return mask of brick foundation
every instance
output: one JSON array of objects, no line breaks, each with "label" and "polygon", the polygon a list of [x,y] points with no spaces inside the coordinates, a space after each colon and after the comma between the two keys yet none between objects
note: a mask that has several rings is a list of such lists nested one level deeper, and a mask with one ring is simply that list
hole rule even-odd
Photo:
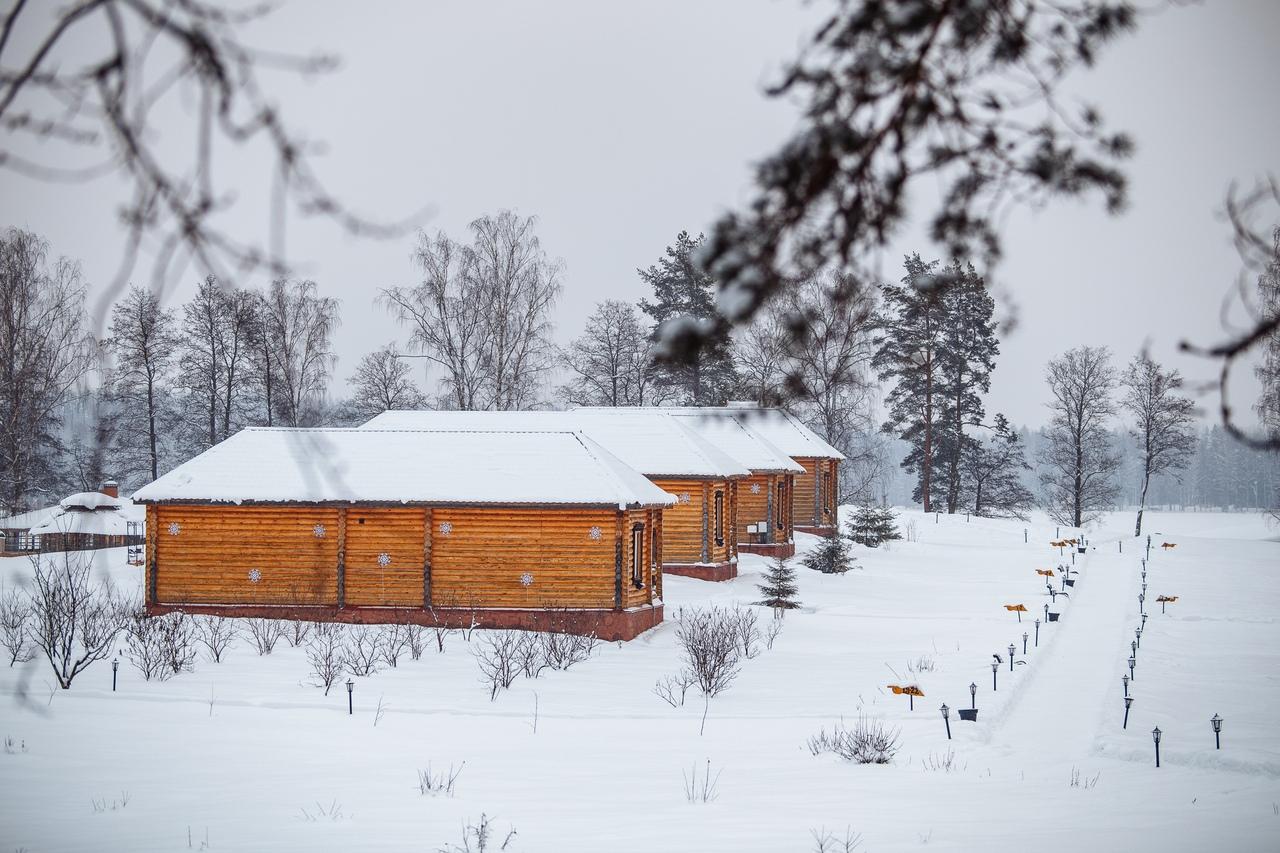
[{"label": "brick foundation", "polygon": [[738,574],[736,561],[711,564],[664,564],[663,573],[715,582],[726,581],[735,578]]},{"label": "brick foundation", "polygon": [[481,628],[504,628],[541,631],[555,629],[577,634],[594,633],[598,638],[608,641],[630,640],[663,621],[663,605],[659,604],[626,610],[573,610],[436,608],[432,611],[417,609],[370,607],[288,606],[256,605],[184,605],[148,604],[145,611],[150,615],[178,612],[242,618],[267,618],[368,624],[411,623],[430,627],[439,623],[454,627],[464,627],[474,623]]},{"label": "brick foundation", "polygon": [[738,543],[738,553],[748,553],[771,557],[781,556],[786,559],[795,555],[795,545],[793,541],[786,543]]},{"label": "brick foundation", "polygon": [[833,538],[838,535],[837,529],[833,526],[795,526],[795,531],[827,538]]}]

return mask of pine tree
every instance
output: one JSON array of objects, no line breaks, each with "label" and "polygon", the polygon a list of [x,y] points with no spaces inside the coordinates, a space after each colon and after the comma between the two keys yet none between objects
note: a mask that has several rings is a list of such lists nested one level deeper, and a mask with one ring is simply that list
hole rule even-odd
[{"label": "pine tree", "polygon": [[787,564],[785,557],[775,557],[764,574],[762,582],[756,586],[764,598],[756,604],[779,610],[799,608],[800,603],[795,597],[798,592],[795,569]]},{"label": "pine tree", "polygon": [[902,539],[897,527],[897,514],[891,507],[882,507],[868,504],[857,507],[848,525],[849,537],[853,542],[874,548],[886,541]]},{"label": "pine tree", "polygon": [[851,554],[848,541],[840,536],[830,536],[822,539],[815,548],[806,555],[802,561],[807,568],[827,574],[843,574],[852,569],[855,561]]},{"label": "pine tree", "polygon": [[985,517],[1010,517],[1026,520],[1034,502],[1034,496],[1022,481],[1022,474],[1031,467],[1026,460],[1024,445],[1018,433],[1010,426],[1006,417],[998,412],[989,439],[984,442],[974,442],[964,461],[964,471],[971,494],[971,507],[974,515]]},{"label": "pine tree", "polygon": [[[654,301],[642,301],[639,306],[654,321],[653,340],[661,340],[664,324],[692,323],[700,327],[718,326],[719,315],[716,309],[716,280],[694,264],[692,256],[705,240],[701,234],[695,239],[682,230],[657,265],[636,272],[653,289]],[[730,330],[726,327],[702,341],[699,349],[686,358],[661,365],[657,379],[680,403],[692,405],[719,405],[725,403],[736,384]]]}]

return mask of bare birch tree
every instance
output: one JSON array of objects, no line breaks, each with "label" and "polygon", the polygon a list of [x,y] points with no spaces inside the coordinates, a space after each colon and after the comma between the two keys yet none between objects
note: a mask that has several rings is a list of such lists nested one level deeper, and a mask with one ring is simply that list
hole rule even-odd
[{"label": "bare birch tree", "polygon": [[353,375],[348,381],[353,391],[352,399],[347,404],[352,422],[361,423],[384,411],[416,409],[426,406],[426,397],[411,378],[412,368],[406,361],[399,357],[393,344],[388,344],[383,347],[364,356],[359,363]]},{"label": "bare birch tree", "polygon": [[145,468],[153,480],[159,476],[162,434],[167,434],[171,425],[173,408],[169,400],[179,345],[175,312],[163,308],[156,292],[134,285],[113,308],[108,345],[115,359],[111,384],[114,400],[123,410],[116,427],[116,444],[124,450],[123,456],[145,458]]},{"label": "bare birch tree", "polygon": [[654,405],[662,401],[656,393],[655,372],[648,333],[641,325],[636,308],[631,304],[617,300],[607,300],[598,304],[586,324],[583,334],[572,342],[561,354],[561,362],[569,374],[569,381],[560,388],[560,396],[570,404],[589,406],[637,406]]},{"label": "bare birch tree", "polygon": [[1167,370],[1141,352],[1128,365],[1121,380],[1124,391],[1121,404],[1135,419],[1130,432],[1140,449],[1142,485],[1135,527],[1135,537],[1141,535],[1144,510],[1151,479],[1154,475],[1184,469],[1189,463],[1196,448],[1194,429],[1194,406],[1191,400],[1176,393],[1184,385],[1178,370]]},{"label": "bare birch tree", "polygon": [[1113,505],[1118,491],[1113,479],[1121,461],[1111,444],[1108,421],[1116,412],[1111,396],[1117,386],[1108,348],[1081,346],[1048,363],[1046,378],[1053,399],[1049,406],[1053,412],[1040,459],[1043,468],[1040,478],[1045,490],[1045,509],[1055,521],[1078,528],[1097,517],[1100,512]]},{"label": "bare birch tree", "polygon": [[14,513],[51,485],[59,444],[60,409],[72,390],[92,366],[95,352],[85,328],[86,289],[78,264],[61,256],[51,263],[49,242],[32,233],[10,228],[0,238],[0,508]]},{"label": "bare birch tree", "polygon": [[226,287],[209,275],[197,288],[195,296],[184,306],[181,327],[182,350],[179,359],[178,383],[185,392],[191,450],[207,448],[227,437],[238,427],[250,400],[253,389],[250,379],[249,362],[255,326],[254,298],[251,293]]},{"label": "bare birch tree", "polygon": [[268,411],[284,425],[293,427],[309,425],[315,421],[335,359],[331,347],[332,333],[339,323],[338,300],[319,295],[314,281],[277,279],[271,283],[263,299],[264,304],[259,332],[264,341],[263,350],[270,358],[263,377],[273,385]]}]

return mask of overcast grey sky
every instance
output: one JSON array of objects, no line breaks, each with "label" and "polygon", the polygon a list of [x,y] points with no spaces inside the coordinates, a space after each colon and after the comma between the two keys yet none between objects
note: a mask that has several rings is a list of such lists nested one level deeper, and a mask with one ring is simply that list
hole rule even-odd
[{"label": "overcast grey sky", "polygon": [[[327,146],[319,167],[330,184],[356,211],[393,219],[429,204],[435,212],[423,225],[460,236],[468,220],[506,207],[538,216],[544,247],[565,262],[565,292],[555,318],[560,341],[574,337],[597,300],[647,296],[634,270],[654,262],[681,228],[696,232],[748,195],[751,164],[782,141],[794,125],[794,106],[762,97],[761,88],[829,6],[827,2],[439,2],[361,3],[293,1],[255,29],[252,41],[282,51],[328,50],[342,57],[340,71],[311,81],[271,78],[290,122]],[[1125,359],[1148,340],[1156,357],[1173,362],[1192,378],[1208,378],[1210,368],[1173,352],[1179,337],[1208,342],[1222,335],[1220,309],[1240,267],[1219,213],[1227,186],[1280,171],[1280,112],[1276,105],[1280,1],[1218,0],[1147,15],[1138,33],[1113,45],[1095,69],[1072,80],[1073,92],[1100,106],[1110,125],[1133,133],[1139,152],[1131,163],[1132,205],[1119,219],[1106,216],[1098,203],[1065,203],[1014,217],[1005,233],[1007,259],[997,274],[1018,308],[1020,325],[1004,343],[987,409],[1035,426],[1045,420],[1043,370],[1047,358],[1078,344],[1107,344]],[[342,299],[338,380],[344,380],[361,354],[405,334],[373,300],[378,287],[414,283],[410,237],[388,242],[354,240],[328,223],[291,220],[287,248],[325,293]],[[0,171],[0,221],[42,232],[60,253],[79,258],[95,287],[109,282],[118,264],[122,233],[115,223],[121,183],[111,177],[89,185],[51,186]],[[266,162],[252,151],[229,151],[221,158],[240,195],[232,223],[246,235],[266,233]],[[896,251],[936,255],[919,234],[907,232]],[[190,269],[173,290],[174,302],[186,299],[199,275]],[[1238,400],[1254,394],[1253,380],[1243,377]]]}]

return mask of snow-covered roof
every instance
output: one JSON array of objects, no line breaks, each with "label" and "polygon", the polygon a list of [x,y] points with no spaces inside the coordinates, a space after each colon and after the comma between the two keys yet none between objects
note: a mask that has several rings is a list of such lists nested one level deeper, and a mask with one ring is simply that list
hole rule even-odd
[{"label": "snow-covered roof", "polygon": [[60,509],[59,505],[52,505],[9,516],[0,517],[0,529],[12,529],[27,530],[42,523]]},{"label": "snow-covered roof", "polygon": [[132,497],[138,502],[394,502],[420,504],[635,505],[669,504],[675,500],[582,433],[568,431],[319,429],[247,428],[139,490]]},{"label": "snow-covered roof", "polygon": [[630,467],[647,476],[731,477],[750,475],[747,468],[703,438],[674,417],[648,409],[623,408],[609,409],[584,409],[566,411],[499,412],[487,411],[388,411],[374,417],[361,429],[458,429],[579,430]]},{"label": "snow-covered roof", "polygon": [[666,412],[688,425],[704,439],[727,453],[743,465],[754,471],[788,471],[802,474],[804,469],[789,456],[765,438],[745,419],[726,415],[725,410],[688,408],[684,409],[660,409],[655,411]]},{"label": "snow-covered roof", "polygon": [[762,408],[750,403],[732,403],[727,407],[718,410],[742,419],[767,440],[792,458],[803,458],[807,457],[843,460],[845,455],[816,433],[793,414],[777,408]]},{"label": "snow-covered roof", "polygon": [[64,510],[46,519],[41,525],[31,527],[30,533],[40,535],[71,533],[107,535],[125,535],[129,533],[128,524],[132,519],[117,510],[86,511],[80,510]]},{"label": "snow-covered roof", "polygon": [[106,509],[115,509],[121,507],[121,499],[96,491],[74,493],[61,500],[60,505],[63,509],[78,508],[89,510]]}]

